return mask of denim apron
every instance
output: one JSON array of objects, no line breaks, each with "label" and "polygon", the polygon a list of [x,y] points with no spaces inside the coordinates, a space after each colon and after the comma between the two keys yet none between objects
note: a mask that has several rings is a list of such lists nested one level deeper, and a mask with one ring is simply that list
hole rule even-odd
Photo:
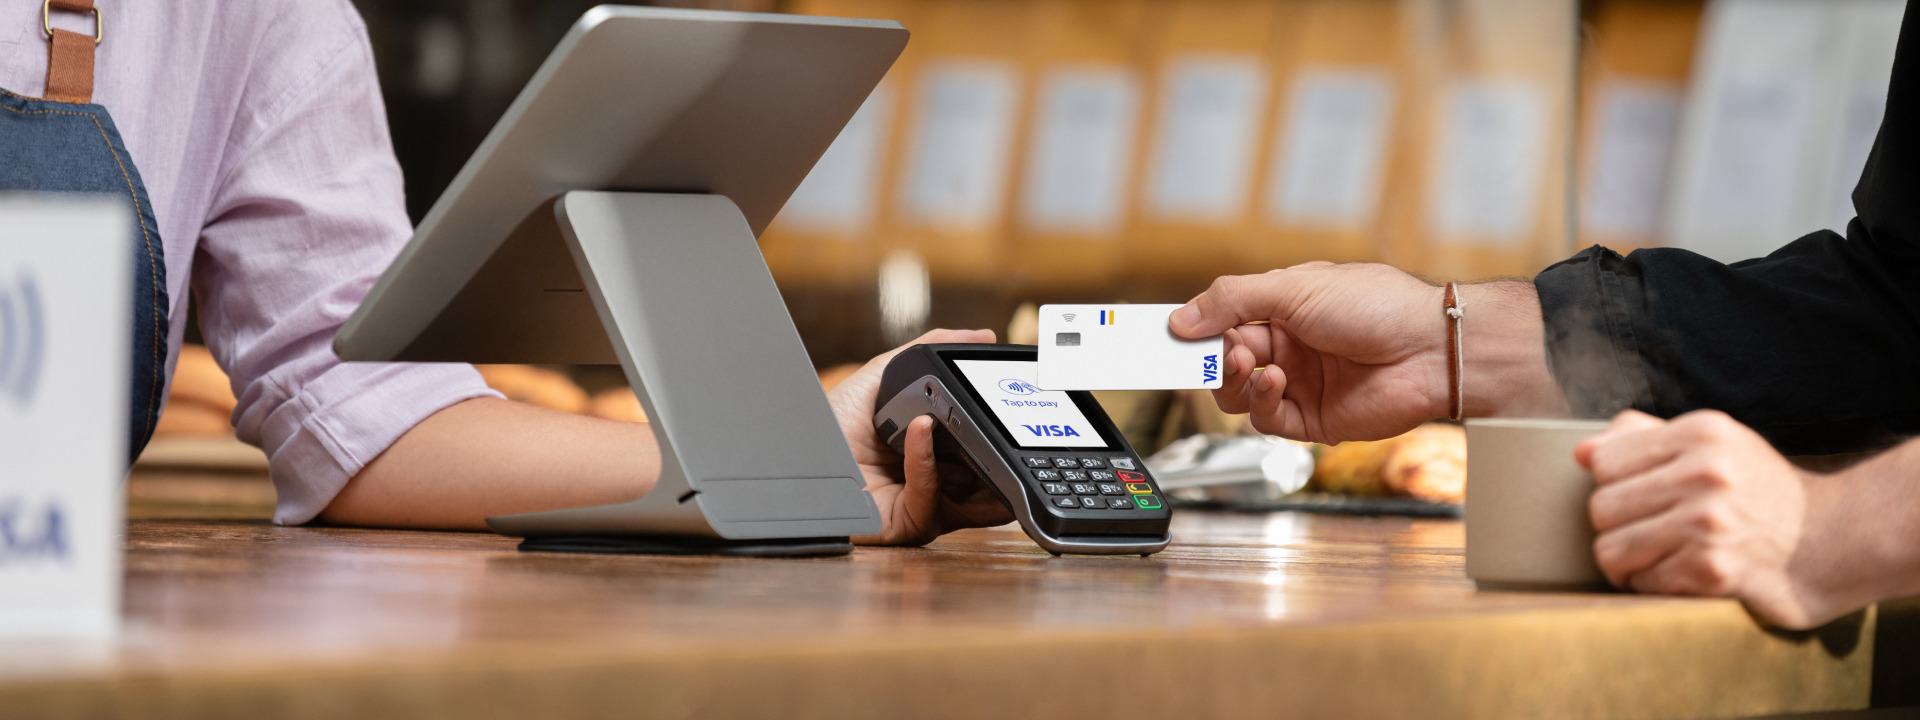
[{"label": "denim apron", "polygon": [[[43,26],[51,45],[46,99],[28,98],[0,89],[0,191],[97,194],[123,198],[133,206],[133,286],[129,461],[139,454],[151,437],[160,411],[167,353],[168,308],[163,247],[147,193],[107,109],[91,102],[94,48],[102,40],[98,30],[91,36]],[[45,0],[47,10],[94,14],[97,29],[101,19],[91,0]]]}]

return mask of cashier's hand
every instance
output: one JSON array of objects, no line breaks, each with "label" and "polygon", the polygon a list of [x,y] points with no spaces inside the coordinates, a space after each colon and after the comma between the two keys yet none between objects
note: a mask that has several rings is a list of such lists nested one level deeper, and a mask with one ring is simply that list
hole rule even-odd
[{"label": "cashier's hand", "polygon": [[993,343],[996,335],[990,330],[934,330],[867,363],[827,393],[841,426],[881,514],[882,528],[879,534],[852,538],[855,543],[875,545],[922,545],[947,532],[972,527],[998,526],[1015,520],[996,495],[963,466],[937,462],[933,455],[932,416],[917,417],[906,429],[905,458],[888,447],[876,434],[872,424],[882,373],[889,362],[904,348],[923,343]]},{"label": "cashier's hand", "polygon": [[1615,587],[1650,593],[1738,598],[1765,623],[1802,630],[1831,620],[1858,606],[1830,593],[1819,542],[1809,542],[1820,513],[1810,509],[1808,488],[1818,478],[1793,466],[1757,433],[1720,412],[1698,411],[1667,421],[1629,410],[1616,416],[1609,430],[1578,445],[1575,459],[1592,471],[1598,485],[1589,502],[1590,517],[1599,534],[1594,546],[1597,562]]}]

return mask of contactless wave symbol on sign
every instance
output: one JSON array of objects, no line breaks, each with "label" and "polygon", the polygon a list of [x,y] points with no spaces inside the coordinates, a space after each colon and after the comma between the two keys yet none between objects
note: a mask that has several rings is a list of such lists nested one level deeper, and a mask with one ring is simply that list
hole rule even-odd
[{"label": "contactless wave symbol on sign", "polygon": [[31,402],[36,388],[45,350],[45,325],[37,286],[30,274],[22,273],[13,284],[0,279],[0,398],[9,398],[23,407]]},{"label": "contactless wave symbol on sign", "polygon": [[1016,395],[1029,395],[1043,392],[1040,388],[1029,382],[1020,379],[1010,378],[1001,380],[998,385],[1005,393]]}]

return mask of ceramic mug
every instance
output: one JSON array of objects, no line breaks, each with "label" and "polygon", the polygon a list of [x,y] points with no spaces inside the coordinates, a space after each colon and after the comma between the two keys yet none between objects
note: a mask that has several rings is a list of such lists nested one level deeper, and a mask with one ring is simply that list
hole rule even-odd
[{"label": "ceramic mug", "polygon": [[1574,461],[1573,450],[1580,441],[1607,429],[1607,420],[1474,419],[1466,422],[1468,473],[1465,507],[1467,575],[1485,588],[1586,589],[1607,587],[1607,581],[1594,560],[1593,545],[1595,534],[1587,509],[1594,484],[1592,475]]}]

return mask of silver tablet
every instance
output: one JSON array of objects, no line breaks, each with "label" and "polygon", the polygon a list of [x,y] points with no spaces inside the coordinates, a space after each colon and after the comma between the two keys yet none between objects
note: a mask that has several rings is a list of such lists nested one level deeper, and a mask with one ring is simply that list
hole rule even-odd
[{"label": "silver tablet", "polygon": [[891,21],[602,5],[586,13],[563,38],[422,221],[414,236],[335,338],[335,351],[346,360],[584,363],[615,363],[616,357],[553,223],[553,202],[568,190],[603,190],[718,194],[735,203],[757,237],[891,66],[908,41],[908,31]]}]

